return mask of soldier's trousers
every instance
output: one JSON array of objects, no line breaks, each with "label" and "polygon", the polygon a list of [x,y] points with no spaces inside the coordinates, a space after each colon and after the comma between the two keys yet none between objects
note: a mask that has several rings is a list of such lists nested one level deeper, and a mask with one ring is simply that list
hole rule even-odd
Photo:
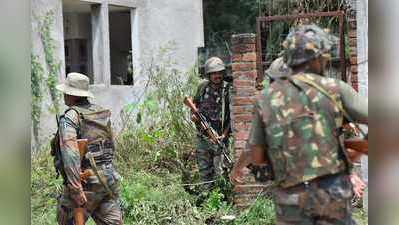
[{"label": "soldier's trousers", "polygon": [[347,175],[339,174],[341,175],[332,175],[309,182],[307,185],[303,184],[285,189],[280,188],[275,191],[274,196],[277,225],[355,225],[351,215],[352,186]]},{"label": "soldier's trousers", "polygon": [[[212,143],[206,139],[202,137],[198,136],[197,143],[197,151],[196,153],[197,163],[199,170],[200,177],[202,182],[209,182],[215,180],[219,176],[223,175],[223,159],[222,154],[218,146]],[[204,184],[204,188],[209,191],[213,186],[214,182]]]},{"label": "soldier's trousers", "polygon": [[[86,220],[91,216],[97,225],[122,225],[122,213],[119,202],[118,195],[117,183],[116,183],[110,187],[114,193],[114,198],[111,198],[103,186],[100,184],[91,185],[89,188],[84,188],[87,200],[86,208]],[[69,191],[65,188],[64,192],[58,200],[57,215],[57,220],[59,225],[73,225],[73,211],[74,205],[70,196]]]}]

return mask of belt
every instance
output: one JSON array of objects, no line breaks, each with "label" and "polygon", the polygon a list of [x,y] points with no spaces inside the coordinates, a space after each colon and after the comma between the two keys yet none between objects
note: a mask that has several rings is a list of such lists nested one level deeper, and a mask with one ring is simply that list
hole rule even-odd
[{"label": "belt", "polygon": [[283,189],[286,191],[293,191],[293,192],[305,190],[310,188],[311,187],[317,187],[319,183],[327,179],[334,178],[339,176],[346,175],[346,173],[344,172],[338,172],[340,173],[326,175],[312,179],[313,180],[306,181],[297,185],[291,187],[285,188]]}]

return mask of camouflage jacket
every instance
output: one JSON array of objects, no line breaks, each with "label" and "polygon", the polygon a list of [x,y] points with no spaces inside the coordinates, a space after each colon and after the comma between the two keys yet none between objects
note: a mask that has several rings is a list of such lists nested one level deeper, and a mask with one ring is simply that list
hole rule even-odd
[{"label": "camouflage jacket", "polygon": [[217,131],[220,135],[229,124],[230,122],[230,109],[229,111],[230,99],[229,90],[230,86],[227,82],[223,82],[222,88],[215,89],[211,86],[209,81],[205,81],[199,85],[197,92],[194,98],[194,102],[196,105],[200,113],[205,116],[205,117],[215,131]]},{"label": "camouflage jacket", "polygon": [[[263,93],[258,96],[255,106],[255,118],[252,124],[250,139],[250,144],[261,145],[266,148],[266,154],[271,165],[275,182],[283,188],[288,187],[326,175],[338,173],[348,169],[346,157],[341,145],[338,130],[342,126],[343,116],[338,107],[326,96],[314,88],[303,82],[293,79],[277,79],[269,84],[265,80]],[[321,86],[337,99],[339,104],[343,104],[342,87],[341,81],[312,74],[297,74],[296,76],[305,76]]]}]

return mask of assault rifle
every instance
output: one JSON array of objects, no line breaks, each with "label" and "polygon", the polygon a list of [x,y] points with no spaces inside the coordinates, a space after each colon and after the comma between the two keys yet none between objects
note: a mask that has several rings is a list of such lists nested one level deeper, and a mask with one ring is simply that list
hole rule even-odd
[{"label": "assault rifle", "polygon": [[210,125],[204,116],[200,113],[190,97],[185,97],[184,102],[185,105],[189,107],[191,111],[198,119],[198,123],[196,123],[199,127],[200,130],[207,135],[207,136],[211,141],[212,142],[218,145],[221,149],[223,154],[227,161],[230,167],[233,163],[229,156],[228,156],[226,147],[223,142],[219,139],[218,140],[219,135],[217,133]]}]

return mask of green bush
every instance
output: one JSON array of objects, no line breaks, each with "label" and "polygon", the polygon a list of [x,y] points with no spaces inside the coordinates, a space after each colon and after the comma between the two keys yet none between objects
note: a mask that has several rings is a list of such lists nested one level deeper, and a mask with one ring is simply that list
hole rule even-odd
[{"label": "green bush", "polygon": [[264,197],[260,197],[254,202],[252,206],[244,212],[243,213],[235,222],[235,224],[258,225],[274,225],[275,223],[275,218],[274,205],[271,199]]},{"label": "green bush", "polygon": [[62,187],[62,183],[61,179],[55,179],[56,175],[53,165],[52,158],[49,153],[48,147],[45,147],[38,153],[32,156],[31,184],[31,223],[34,224],[47,225],[54,224],[56,220],[56,216],[55,216],[57,201],[56,199],[59,193],[61,193]]},{"label": "green bush", "polygon": [[[223,179],[218,180],[218,188],[203,199],[202,204],[198,204],[200,196],[195,195],[201,191],[201,187],[197,185],[186,185],[199,182],[198,173],[193,155],[195,139],[195,131],[189,120],[189,112],[182,104],[184,96],[192,96],[199,81],[197,73],[193,71],[183,74],[173,70],[172,63],[168,64],[158,63],[147,69],[150,73],[149,87],[145,98],[140,103],[130,104],[124,109],[126,126],[116,139],[117,144],[115,158],[116,167],[123,177],[121,184],[121,204],[124,215],[124,224],[163,224],[190,225],[205,224],[220,225],[237,224],[274,224],[274,209],[271,200],[266,198],[260,198],[246,211],[241,212],[233,207],[230,200],[231,186],[229,182]],[[52,159],[47,146],[32,157],[31,192],[31,223],[43,225],[55,224],[56,199],[62,190],[62,179],[56,179]],[[233,215],[237,217],[236,221],[221,219],[224,215]]]}]

